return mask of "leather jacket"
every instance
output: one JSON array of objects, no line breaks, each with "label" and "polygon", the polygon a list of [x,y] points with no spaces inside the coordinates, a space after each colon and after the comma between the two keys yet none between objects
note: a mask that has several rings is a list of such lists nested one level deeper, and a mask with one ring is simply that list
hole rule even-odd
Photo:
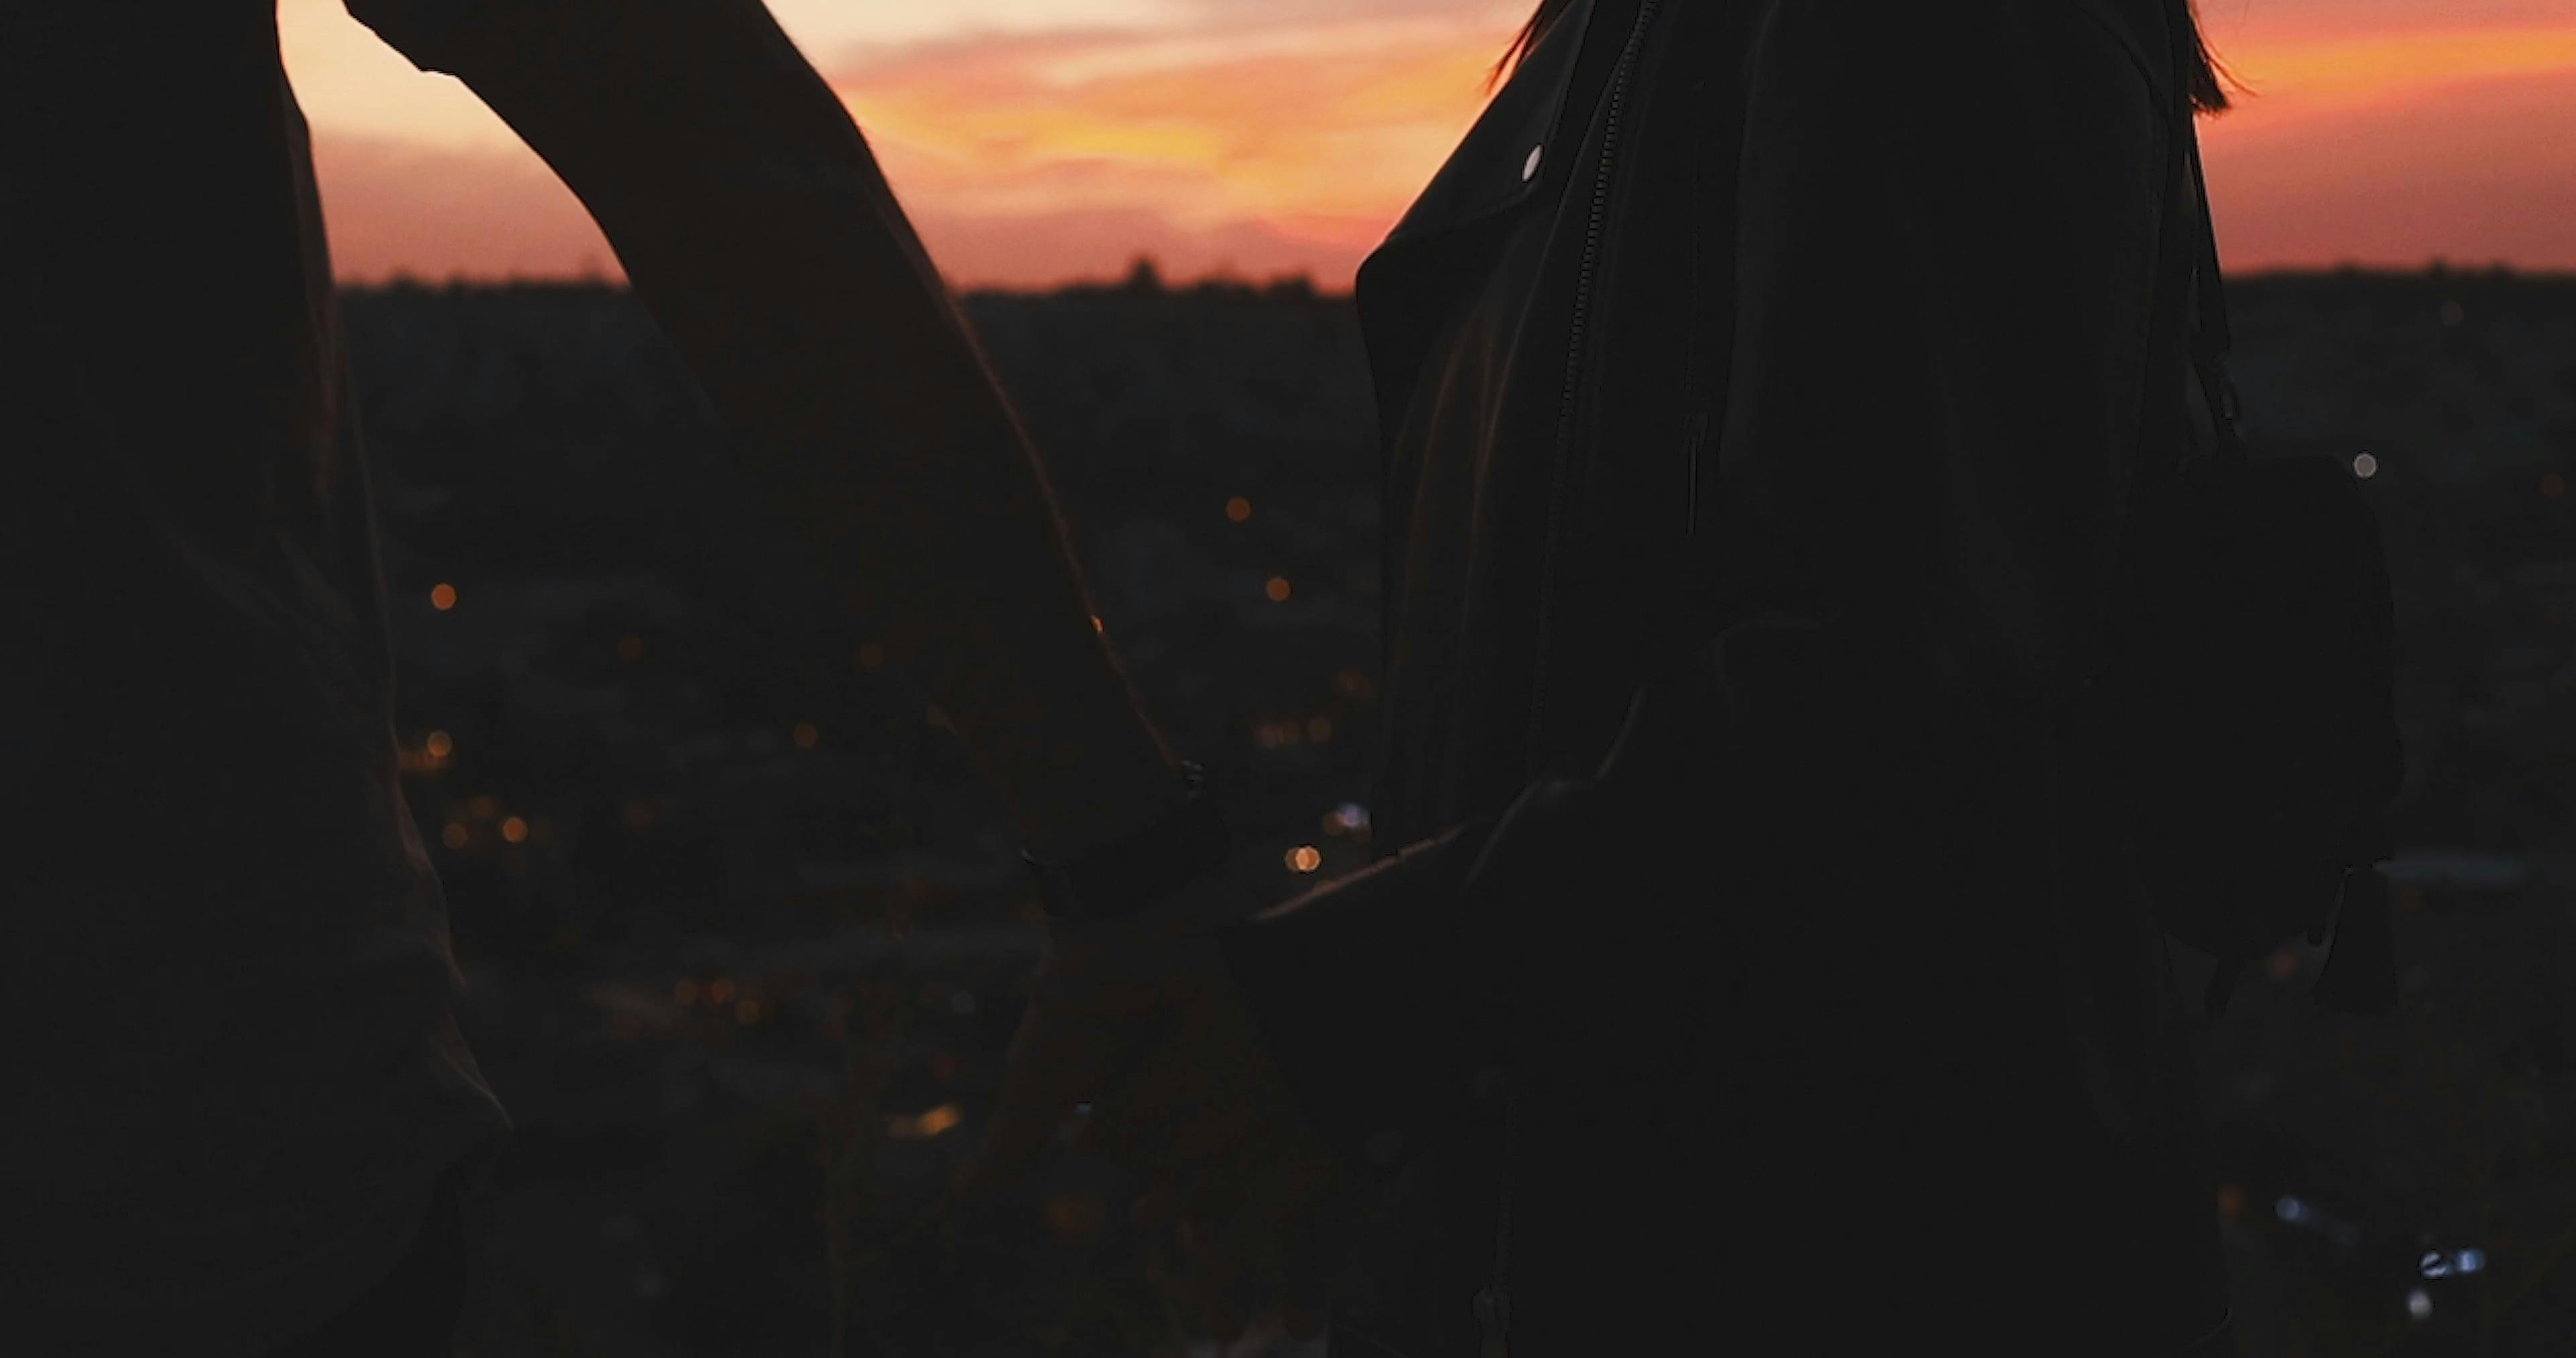
[{"label": "leather jacket", "polygon": [[1388,756],[1376,819],[1407,852],[1230,931],[1229,966],[1315,1122],[1404,1206],[1394,1245],[1335,1324],[1334,1353],[1467,1354],[1499,1332],[1522,1354],[1717,1349],[1758,1320],[1810,1347],[1965,1339],[1984,1352],[2196,1353],[2224,1342],[2225,1292],[2181,1005],[2086,735],[2097,636],[2136,460],[2193,437],[2180,317],[2154,304],[2177,73],[2168,0],[1986,0],[1922,7],[1835,0],[1577,0],[1541,39],[1359,276],[1386,448]]}]

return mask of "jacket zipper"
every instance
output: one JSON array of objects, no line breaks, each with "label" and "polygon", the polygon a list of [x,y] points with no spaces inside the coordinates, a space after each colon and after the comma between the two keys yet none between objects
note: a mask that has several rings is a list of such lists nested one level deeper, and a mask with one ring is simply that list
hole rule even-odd
[{"label": "jacket zipper", "polygon": [[1699,489],[1701,453],[1709,423],[1709,415],[1703,411],[1694,411],[1686,419],[1684,437],[1685,486],[1685,540],[1695,538],[1699,514]]},{"label": "jacket zipper", "polygon": [[[1563,531],[1563,504],[1570,472],[1576,408],[1586,347],[1588,313],[1617,153],[1619,127],[1627,90],[1646,31],[1657,9],[1657,0],[1643,0],[1610,82],[1601,153],[1570,321],[1568,356],[1562,393],[1537,615],[1537,639],[1526,759],[1533,777],[1538,773],[1547,692],[1550,602]],[[1476,1299],[1475,1309],[1484,1330],[1483,1358],[1507,1358],[1509,1319],[1508,1282],[1512,1195],[1513,1109],[1522,1080],[1506,1079],[1499,1163],[1502,1181],[1498,1207],[1494,1265],[1488,1289]]]},{"label": "jacket zipper", "polygon": [[1645,32],[1656,11],[1658,0],[1642,0],[1637,18],[1610,80],[1604,137],[1570,321],[1569,342],[1549,500],[1546,541],[1537,612],[1537,643],[1526,757],[1532,777],[1538,773],[1547,693],[1550,604],[1556,567],[1562,548],[1564,501],[1571,471],[1575,417],[1587,337],[1589,308],[1617,154],[1619,129],[1625,94]]}]

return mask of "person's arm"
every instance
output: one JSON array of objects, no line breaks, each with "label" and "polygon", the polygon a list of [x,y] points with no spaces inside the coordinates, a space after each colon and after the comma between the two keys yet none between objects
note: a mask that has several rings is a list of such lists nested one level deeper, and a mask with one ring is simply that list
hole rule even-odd
[{"label": "person's arm", "polygon": [[1471,1101],[1479,1058],[1491,1065],[1498,1046],[1504,980],[1495,964],[1500,940],[1472,932],[1463,888],[1494,825],[1488,821],[1454,829],[1217,932],[1226,975],[1309,1124],[1354,1173],[1393,1173],[1455,1122]]},{"label": "person's arm", "polygon": [[350,11],[423,68],[456,74],[545,160],[591,211],[643,301],[716,405],[765,495],[813,549],[858,617],[882,623],[888,660],[921,678],[1039,856],[1056,859],[1149,822],[1181,795],[1182,779],[1102,639],[1040,463],[848,112],[756,0],[351,0]]},{"label": "person's arm", "polygon": [[1776,1020],[1748,997],[1824,957],[1852,960],[1852,974],[1951,983],[1927,945],[2008,948],[2028,909],[2063,905],[2034,875],[2056,870],[2045,840],[2061,811],[2049,743],[2082,628],[2102,602],[2140,406],[2162,160],[2139,74],[2114,39],[2074,10],[2036,22],[2041,6],[1902,7],[1830,2],[1776,5],[1750,56],[1736,236],[1735,362],[1727,379],[1717,505],[1728,600],[1718,631],[1669,677],[1649,735],[1624,739],[1595,784],[1533,789],[1474,855],[1482,868],[1453,891],[1319,892],[1227,931],[1235,981],[1313,1117],[1345,1147],[1404,1148],[1434,1136],[1496,1046],[1468,1039],[1501,1026],[1515,1002],[1524,1033],[1571,1026],[1542,1007],[1575,967],[1641,943],[1587,928],[1604,917],[1670,925],[1679,966],[1699,969],[1702,1005],[1734,1004],[1750,1024]]}]

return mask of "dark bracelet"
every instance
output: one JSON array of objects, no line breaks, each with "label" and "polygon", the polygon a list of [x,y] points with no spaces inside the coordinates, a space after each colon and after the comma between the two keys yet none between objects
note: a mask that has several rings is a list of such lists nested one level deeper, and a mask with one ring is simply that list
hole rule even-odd
[{"label": "dark bracelet", "polygon": [[1041,906],[1052,919],[1104,922],[1132,916],[1223,867],[1231,853],[1231,835],[1208,785],[1205,770],[1195,763],[1182,763],[1187,790],[1183,803],[1143,828],[1085,850],[1062,862],[1048,862],[1025,850],[1021,855],[1034,877]]}]

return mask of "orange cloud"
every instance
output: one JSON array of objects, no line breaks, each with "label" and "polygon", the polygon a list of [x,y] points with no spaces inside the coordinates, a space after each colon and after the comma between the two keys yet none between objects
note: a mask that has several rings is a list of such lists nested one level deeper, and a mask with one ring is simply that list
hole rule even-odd
[{"label": "orange cloud", "polygon": [[[535,156],[519,153],[426,150],[383,139],[322,136],[316,139],[317,170],[328,211],[334,271],[345,282],[380,282],[406,274],[437,281],[449,278],[623,277],[611,250],[580,205]],[[1254,278],[1305,272],[1326,287],[1346,286],[1350,269],[1385,229],[1382,220],[1299,213],[1186,228],[1145,209],[1110,207],[960,214],[915,204],[910,214],[947,275],[960,286],[1041,289],[1077,279],[1114,279],[1138,254],[1155,257],[1168,277],[1185,279],[1225,273]]]},{"label": "orange cloud", "polygon": [[316,128],[312,142],[335,275],[345,282],[379,282],[405,274],[436,280],[466,278],[623,277],[612,251],[577,199],[532,152],[430,149],[387,138],[340,135]]},{"label": "orange cloud", "polygon": [[[2256,93],[2240,105],[2243,119],[2266,123],[2328,117],[2417,98],[2434,89],[2576,71],[2576,23],[2534,25],[2418,28],[2364,32],[2291,32],[2261,37],[2225,51],[2224,60]],[[2576,109],[2568,109],[2560,127],[2576,121]]]},{"label": "orange cloud", "polygon": [[[1169,275],[1306,273],[1337,290],[1446,156],[1484,103],[1483,74],[1504,37],[1489,23],[1398,16],[1221,33],[1064,33],[919,44],[855,57],[830,73],[944,273],[959,286],[1033,287],[1077,277],[1116,276],[1136,254],[1154,254]],[[403,271],[455,274],[615,271],[613,257],[567,193],[524,150],[425,150],[378,138],[335,137],[323,126],[316,138],[340,275],[364,281]]]},{"label": "orange cloud", "polygon": [[2523,270],[2576,270],[2576,137],[2534,134],[2576,122],[2576,68],[2515,77],[2431,86],[2387,97],[2311,123],[2245,120],[2232,113],[2205,127],[2210,183],[2224,257],[2232,270],[2320,266],[2346,262],[2386,267],[2419,267],[2437,257],[2472,266],[2503,261]]},{"label": "orange cloud", "polygon": [[1060,35],[913,49],[842,70],[833,78],[907,202],[928,211],[973,214],[1111,208],[1152,212],[1186,229],[1257,219],[1303,235],[1298,223],[1329,223],[1328,236],[1363,253],[1433,173],[1483,104],[1482,74],[1501,38],[1485,26],[1440,19],[1397,18],[1201,36]]},{"label": "orange cloud", "polygon": [[[1337,289],[1437,167],[1483,104],[1482,75],[1509,31],[1511,15],[1359,10],[1344,17],[1215,28],[1032,33],[863,49],[822,65],[868,135],[940,267],[957,285],[1035,287],[1077,277],[1114,277],[1138,253],[1156,254],[1171,277],[1224,269],[1255,277],[1300,270]],[[2258,92],[2204,130],[2230,263],[2238,268],[2504,259],[2526,268],[2576,268],[2576,137],[2576,22],[2533,16],[2515,24],[2362,26],[2332,10],[2292,8],[2263,30],[2221,35],[2224,55]],[[316,138],[338,266],[343,276],[615,273],[613,257],[573,200],[531,154],[482,146],[433,151],[395,136],[350,136],[317,117]]]}]

